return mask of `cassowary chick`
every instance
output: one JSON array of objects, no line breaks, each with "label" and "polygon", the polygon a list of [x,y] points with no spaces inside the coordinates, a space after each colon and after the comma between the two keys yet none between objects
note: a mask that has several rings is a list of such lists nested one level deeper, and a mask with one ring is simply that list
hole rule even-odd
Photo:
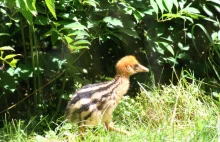
[{"label": "cassowary chick", "polygon": [[77,91],[72,95],[71,99],[68,103],[66,110],[66,118],[71,122],[78,123],[81,132],[84,132],[84,126],[94,126],[100,123],[104,123],[107,129],[108,130],[112,130],[117,131],[123,133],[127,133],[117,129],[109,125],[112,120],[112,114],[124,94],[126,94],[129,88],[129,77],[134,74],[140,72],[147,72],[150,70],[145,67],[138,62],[135,57],[130,55],[131,56],[126,56],[119,60],[116,65],[116,75],[113,80],[101,83],[91,84],[84,86]]}]

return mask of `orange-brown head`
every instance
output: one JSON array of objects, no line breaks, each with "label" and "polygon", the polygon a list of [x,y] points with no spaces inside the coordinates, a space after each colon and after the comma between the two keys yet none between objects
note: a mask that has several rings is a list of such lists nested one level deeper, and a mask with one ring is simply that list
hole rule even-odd
[{"label": "orange-brown head", "polygon": [[138,62],[134,56],[130,55],[126,56],[122,58],[118,61],[116,65],[116,69],[117,75],[122,75],[126,77],[128,77],[136,73],[141,72],[149,72],[149,69],[145,67]]}]

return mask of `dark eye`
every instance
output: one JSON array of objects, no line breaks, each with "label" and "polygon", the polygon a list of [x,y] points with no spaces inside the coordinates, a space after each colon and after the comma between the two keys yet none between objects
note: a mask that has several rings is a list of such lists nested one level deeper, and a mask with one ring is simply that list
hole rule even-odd
[{"label": "dark eye", "polygon": [[139,69],[139,65],[137,64],[134,65],[134,70],[138,70]]}]

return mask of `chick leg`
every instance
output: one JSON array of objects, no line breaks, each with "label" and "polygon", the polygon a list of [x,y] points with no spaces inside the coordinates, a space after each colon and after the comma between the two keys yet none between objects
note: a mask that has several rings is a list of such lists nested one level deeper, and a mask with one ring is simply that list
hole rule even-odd
[{"label": "chick leg", "polygon": [[83,126],[79,126],[79,135],[82,140],[84,139],[85,131],[85,127]]},{"label": "chick leg", "polygon": [[130,135],[129,132],[121,130],[118,129],[110,125],[110,124],[106,122],[104,123],[107,130],[111,131],[115,131],[126,135]]}]

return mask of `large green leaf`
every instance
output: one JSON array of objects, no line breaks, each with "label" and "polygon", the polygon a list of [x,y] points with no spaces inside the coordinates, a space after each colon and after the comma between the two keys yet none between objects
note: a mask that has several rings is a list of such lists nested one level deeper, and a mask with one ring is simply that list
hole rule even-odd
[{"label": "large green leaf", "polygon": [[42,25],[48,25],[49,23],[49,19],[47,17],[40,15],[39,16],[38,15],[34,21],[35,24]]},{"label": "large green leaf", "polygon": [[169,12],[173,11],[172,10],[173,4],[173,0],[163,0],[163,1]]},{"label": "large green leaf", "polygon": [[109,16],[107,17],[106,17],[102,20],[105,22],[114,26],[124,27],[123,26],[123,25],[120,19]]},{"label": "large green leaf", "polygon": [[36,0],[23,0],[25,4],[27,9],[35,16],[37,16],[37,11],[35,6],[36,2]]},{"label": "large green leaf", "polygon": [[49,10],[55,19],[57,19],[55,9],[55,0],[45,0],[47,6]]},{"label": "large green leaf", "polygon": [[156,13],[157,15],[158,13],[158,8],[157,4],[154,0],[150,0],[150,3],[153,9]]},{"label": "large green leaf", "polygon": [[[88,29],[86,27],[78,22],[74,22],[76,23],[69,23],[64,25],[64,29],[68,29],[79,30],[83,30]],[[61,30],[63,30],[62,28]]]},{"label": "large green leaf", "polygon": [[12,47],[8,46],[2,46],[4,47],[0,47],[0,51],[3,50],[10,50],[15,51]]},{"label": "large green leaf", "polygon": [[124,33],[135,38],[136,38],[140,39],[139,35],[137,33],[134,29],[120,29],[119,31]]},{"label": "large green leaf", "polygon": [[156,0],[156,2],[161,11],[161,13],[163,13],[165,9],[163,5],[162,0]]},{"label": "large green leaf", "polygon": [[5,60],[16,57],[17,56],[19,55],[17,54],[10,54],[4,57]]},{"label": "large green leaf", "polygon": [[16,5],[18,9],[18,11],[22,13],[22,14],[25,18],[30,26],[31,25],[33,24],[33,16],[31,12],[28,8],[24,1],[25,0],[16,0]]},{"label": "large green leaf", "polygon": [[165,48],[173,55],[174,55],[174,51],[172,45],[168,44],[170,43],[164,42],[159,42],[159,45],[163,47],[164,48]]},{"label": "large green leaf", "polygon": [[73,43],[74,46],[78,45],[82,45],[83,44],[84,45],[89,44],[90,46],[90,42],[86,40],[79,40]]}]

